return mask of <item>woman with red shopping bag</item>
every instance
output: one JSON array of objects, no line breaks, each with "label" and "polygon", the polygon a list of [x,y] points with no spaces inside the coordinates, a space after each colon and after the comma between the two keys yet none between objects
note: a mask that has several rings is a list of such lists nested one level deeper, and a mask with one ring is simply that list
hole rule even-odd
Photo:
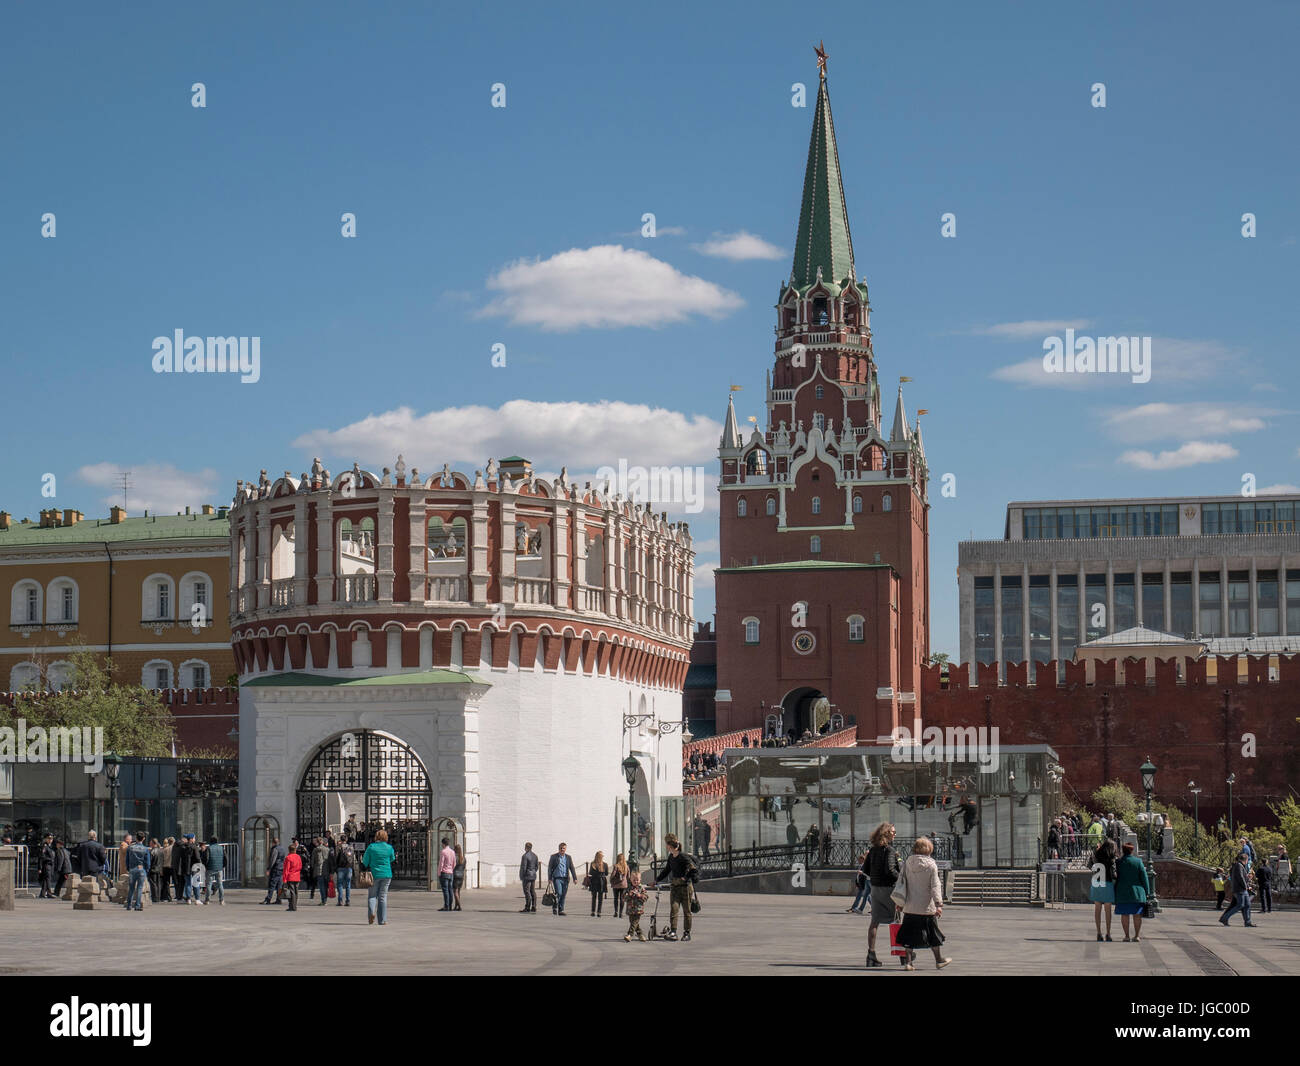
[{"label": "woman with red shopping bag", "polygon": [[[897,908],[891,898],[900,870],[900,861],[897,852],[892,845],[896,832],[894,825],[886,822],[879,825],[872,833],[870,839],[872,846],[868,852],[866,861],[867,873],[870,884],[870,901],[871,921],[867,932],[868,942],[867,968],[883,966],[876,954],[875,949],[877,930],[882,923],[890,928],[890,940],[892,949],[896,930]],[[900,961],[906,964],[906,952],[900,952]]]},{"label": "woman with red shopping bag", "polygon": [[896,938],[897,944],[908,950],[904,969],[915,970],[916,949],[928,947],[933,951],[937,968],[945,968],[953,960],[942,955],[942,946],[945,940],[936,920],[942,915],[942,894],[937,865],[932,857],[933,845],[929,838],[919,837],[914,843],[912,853],[904,864],[898,881],[893,890],[892,899],[903,910],[903,919]]}]

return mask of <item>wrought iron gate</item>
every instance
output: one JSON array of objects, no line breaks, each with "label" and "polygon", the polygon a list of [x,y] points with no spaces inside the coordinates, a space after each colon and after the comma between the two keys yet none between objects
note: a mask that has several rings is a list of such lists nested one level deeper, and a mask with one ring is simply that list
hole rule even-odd
[{"label": "wrought iron gate", "polygon": [[305,771],[297,795],[297,834],[301,840],[324,835],[332,827],[326,824],[326,793],[337,792],[364,795],[364,818],[359,835],[367,844],[381,827],[387,831],[390,845],[394,848],[394,879],[424,881],[428,875],[428,830],[431,818],[432,794],[428,775],[418,756],[404,743],[382,733],[360,731],[347,733],[321,746]]}]

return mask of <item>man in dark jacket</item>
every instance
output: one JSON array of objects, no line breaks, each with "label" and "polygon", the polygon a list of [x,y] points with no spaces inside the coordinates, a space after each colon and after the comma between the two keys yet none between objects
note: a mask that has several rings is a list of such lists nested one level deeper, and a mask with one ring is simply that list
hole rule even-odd
[{"label": "man in dark jacket", "polygon": [[683,942],[690,941],[692,934],[692,897],[695,885],[698,881],[698,869],[692,859],[682,851],[679,841],[674,834],[668,833],[664,839],[668,854],[663,869],[656,873],[656,881],[669,880],[671,885],[670,896],[670,930],[665,939],[676,940],[679,909],[684,909],[684,929]]},{"label": "man in dark jacket", "polygon": [[335,876],[336,894],[336,906],[350,906],[350,896],[351,882],[354,872],[356,857],[351,844],[346,835],[337,844],[331,864]]},{"label": "man in dark jacket", "polygon": [[1273,871],[1267,862],[1261,862],[1256,869],[1256,876],[1260,899],[1260,908],[1262,913],[1272,913],[1272,891]]},{"label": "man in dark jacket", "polygon": [[88,875],[99,879],[105,876],[103,872],[108,862],[107,850],[97,840],[96,831],[90,830],[86,839],[77,846],[77,852],[79,864],[79,871],[83,876]]},{"label": "man in dark jacket", "polygon": [[282,846],[278,837],[273,837],[271,843],[271,848],[267,861],[267,897],[262,901],[263,905],[279,905],[279,893],[284,863],[287,853],[286,847]]},{"label": "man in dark jacket", "polygon": [[561,842],[558,847],[558,851],[551,856],[548,862],[548,879],[553,885],[556,901],[553,907],[553,914],[563,916],[565,899],[569,885],[576,876],[576,869],[571,858],[567,853],[567,843]]},{"label": "man in dark jacket", "polygon": [[128,894],[124,905],[127,910],[143,911],[142,898],[146,888],[151,861],[149,849],[142,841],[135,841],[131,834],[127,834],[125,840],[127,844],[124,861],[125,871],[129,881]]},{"label": "man in dark jacket", "polygon": [[535,888],[539,870],[539,858],[533,850],[532,842],[526,842],[519,869],[519,878],[523,888],[525,906],[520,913],[537,913]]},{"label": "man in dark jacket", "polygon": [[1252,927],[1251,914],[1247,860],[1247,855],[1243,852],[1238,855],[1229,872],[1229,885],[1233,894],[1232,902],[1219,920],[1221,925],[1227,926],[1232,915],[1238,911],[1242,911],[1245,927]]},{"label": "man in dark jacket", "polygon": [[52,834],[46,834],[40,846],[39,859],[39,876],[40,890],[38,898],[55,898],[52,888],[52,884],[55,862],[55,857]]},{"label": "man in dark jacket", "polygon": [[194,902],[191,881],[191,866],[198,861],[198,854],[192,834],[186,834],[177,840],[173,847],[173,866],[177,903],[187,904]]}]

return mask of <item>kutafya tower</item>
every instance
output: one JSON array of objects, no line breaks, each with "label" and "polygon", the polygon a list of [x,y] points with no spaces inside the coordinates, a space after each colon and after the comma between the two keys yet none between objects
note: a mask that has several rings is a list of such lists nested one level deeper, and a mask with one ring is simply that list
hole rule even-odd
[{"label": "kutafya tower", "polygon": [[859,740],[873,741],[919,716],[920,671],[928,656],[928,471],[919,425],[909,425],[900,384],[886,434],[870,327],[868,287],[857,275],[825,70],[825,52],[819,48],[819,88],[805,174],[792,269],[778,299],[774,367],[767,380],[767,427],[743,438],[730,400],[719,450],[721,467],[720,564],[716,584],[718,651],[717,731],[762,725],[777,715],[785,731],[815,730],[835,713],[857,720]]}]

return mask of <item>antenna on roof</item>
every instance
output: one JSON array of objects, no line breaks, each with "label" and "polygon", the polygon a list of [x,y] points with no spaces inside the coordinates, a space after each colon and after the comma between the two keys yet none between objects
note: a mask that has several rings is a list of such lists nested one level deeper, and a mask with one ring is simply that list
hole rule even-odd
[{"label": "antenna on roof", "polygon": [[116,479],[121,487],[123,495],[123,511],[129,511],[127,504],[128,491],[131,486],[131,471],[127,470],[117,472]]}]

